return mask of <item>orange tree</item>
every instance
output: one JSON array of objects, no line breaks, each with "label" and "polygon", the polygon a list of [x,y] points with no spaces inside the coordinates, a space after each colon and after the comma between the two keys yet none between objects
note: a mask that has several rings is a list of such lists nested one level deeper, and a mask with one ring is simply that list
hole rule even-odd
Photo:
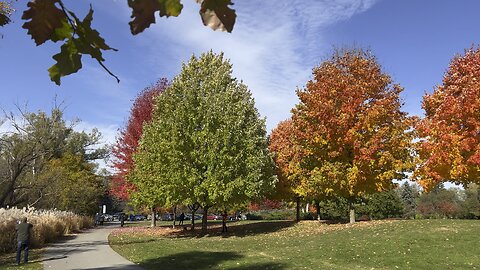
[{"label": "orange tree", "polygon": [[272,130],[269,141],[269,149],[274,155],[274,161],[276,165],[276,173],[278,177],[278,181],[274,194],[274,199],[292,199],[296,200],[297,206],[297,212],[296,217],[297,221],[300,219],[299,214],[299,209],[300,197],[306,196],[301,183],[302,177],[301,168],[298,161],[301,159],[301,153],[298,145],[295,140],[295,132],[292,120],[288,119],[279,123],[277,127]]},{"label": "orange tree", "polygon": [[421,139],[418,145],[420,164],[414,175],[424,189],[430,190],[439,183],[446,181],[451,181],[457,184],[480,183],[480,90],[480,48],[471,48],[462,56],[455,57],[451,62],[448,70],[444,76],[442,85],[438,86],[431,95],[425,94],[422,106],[425,111],[425,116],[416,127]]},{"label": "orange tree", "polygon": [[305,177],[311,190],[316,189],[319,194],[341,196],[347,198],[350,203],[350,223],[355,221],[353,205],[355,198],[367,194],[390,189],[394,186],[393,179],[402,179],[413,166],[413,159],[411,153],[411,144],[413,137],[412,126],[415,119],[401,111],[401,101],[399,96],[403,89],[398,84],[394,84],[389,76],[383,72],[375,57],[370,52],[357,49],[335,51],[330,59],[313,69],[314,78],[307,83],[306,88],[296,91],[301,102],[292,110],[297,142],[302,150],[300,165],[306,173]]}]

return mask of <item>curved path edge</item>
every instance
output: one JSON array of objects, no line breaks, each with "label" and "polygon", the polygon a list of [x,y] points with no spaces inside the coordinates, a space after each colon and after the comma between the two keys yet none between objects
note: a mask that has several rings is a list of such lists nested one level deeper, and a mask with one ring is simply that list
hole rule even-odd
[{"label": "curved path edge", "polygon": [[108,236],[112,230],[117,227],[111,224],[102,227],[89,230],[71,237],[67,237],[64,241],[52,244],[46,248],[43,261],[44,269],[49,270],[99,269],[140,270],[144,269],[121,256],[110,247],[108,241]]}]

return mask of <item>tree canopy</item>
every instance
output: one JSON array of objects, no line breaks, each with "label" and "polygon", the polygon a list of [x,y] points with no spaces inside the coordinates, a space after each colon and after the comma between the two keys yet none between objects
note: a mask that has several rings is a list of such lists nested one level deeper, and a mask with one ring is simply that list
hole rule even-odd
[{"label": "tree canopy", "polygon": [[[19,110],[20,118],[12,112],[4,117],[8,120],[3,124],[10,124],[12,129],[0,135],[0,207],[33,205],[48,208],[79,211],[86,213],[97,210],[90,204],[96,204],[103,193],[102,181],[96,174],[96,165],[90,162],[96,159],[105,158],[108,153],[107,149],[98,145],[101,135],[95,128],[91,133],[74,131],[75,122],[67,123],[63,118],[63,112],[56,106],[49,114],[41,111],[34,113]],[[89,197],[88,201],[82,200]]]},{"label": "tree canopy", "polygon": [[131,183],[128,182],[128,178],[127,176],[134,166],[133,155],[137,150],[140,139],[143,133],[143,125],[152,120],[154,102],[154,98],[163,92],[168,87],[168,80],[165,78],[161,78],[156,84],[146,88],[138,94],[134,102],[130,111],[130,116],[125,128],[119,131],[119,135],[112,149],[113,161],[112,166],[116,171],[112,181],[111,193],[116,197],[123,200],[127,200],[131,192],[135,190],[135,186]]},{"label": "tree canopy", "polygon": [[403,179],[407,171],[413,169],[411,150],[411,142],[413,138],[412,127],[414,120],[401,110],[400,94],[403,89],[398,85],[393,83],[391,77],[384,73],[375,58],[370,52],[357,49],[336,50],[330,59],[313,69],[313,79],[307,83],[306,87],[297,91],[300,102],[293,110],[293,122],[298,143],[303,151],[301,165],[307,173],[306,177],[311,185],[325,194],[331,194],[348,198],[352,201],[355,197],[393,188],[393,179]]},{"label": "tree canopy", "polygon": [[206,229],[206,213],[211,206],[224,207],[262,196],[266,190],[270,190],[275,182],[273,175],[273,163],[268,150],[265,126],[265,122],[259,115],[247,86],[232,78],[232,65],[222,57],[210,52],[197,57],[193,56],[188,63],[183,65],[182,70],[165,92],[156,98],[153,121],[145,126],[139,152],[134,155],[135,167],[132,181],[143,185],[147,189],[142,189],[138,186],[138,191],[131,196],[144,198],[143,193],[150,194],[150,188],[156,189],[158,198],[168,205],[180,202],[200,205],[204,211],[203,229]]},{"label": "tree canopy", "polygon": [[425,111],[425,116],[416,127],[421,140],[418,144],[418,150],[420,158],[418,170],[414,173],[422,187],[428,190],[445,181],[450,181],[457,184],[480,183],[480,57],[480,48],[472,48],[466,51],[464,55],[455,57],[451,62],[449,67],[443,78],[442,84],[435,88],[434,93],[424,95],[422,106]]}]

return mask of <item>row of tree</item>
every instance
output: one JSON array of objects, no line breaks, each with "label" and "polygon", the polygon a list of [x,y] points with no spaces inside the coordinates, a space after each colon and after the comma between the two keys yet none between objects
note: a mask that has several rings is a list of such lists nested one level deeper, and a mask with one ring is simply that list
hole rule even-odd
[{"label": "row of tree", "polygon": [[357,199],[395,188],[394,180],[407,178],[409,173],[427,192],[446,180],[459,184],[478,183],[479,164],[480,100],[480,50],[472,48],[453,60],[440,86],[430,95],[425,95],[423,105],[427,115],[421,120],[402,111],[400,95],[404,88],[393,82],[390,76],[383,72],[375,57],[370,52],[359,49],[336,50],[329,59],[313,69],[313,76],[304,89],[296,90],[300,101],[292,110],[292,117],[280,123],[267,139],[264,120],[260,118],[247,87],[232,77],[232,67],[224,58],[211,52],[190,59],[170,84],[164,80],[140,94],[132,109],[132,114],[126,128],[122,131],[114,149],[116,174],[114,193],[153,210],[158,206],[189,205],[194,213],[200,206],[204,211],[202,227],[205,231],[208,208],[233,207],[266,197],[299,202],[303,200],[320,202],[334,198],[344,198],[349,202],[351,223],[355,220],[354,203]]},{"label": "row of tree", "polygon": [[[393,218],[419,219],[428,218],[451,218],[474,219],[480,218],[480,187],[476,184],[470,184],[464,189],[453,187],[447,189],[441,184],[437,186],[429,192],[424,192],[417,184],[406,181],[394,189],[375,193],[359,198],[355,202],[355,212],[357,220],[371,220]],[[305,201],[302,204],[301,219],[312,219],[325,220],[333,222],[345,221],[349,219],[348,211],[349,203],[346,198],[338,197],[334,197],[320,201],[317,208],[311,202]],[[292,219],[295,214],[293,209],[291,203],[265,199],[263,202],[250,204],[246,210],[248,211],[247,218],[252,219]]]},{"label": "row of tree", "polygon": [[478,158],[480,154],[480,50],[471,48],[463,55],[453,59],[441,85],[437,87],[431,95],[425,94],[422,105],[426,112],[424,119],[413,118],[401,111],[400,95],[403,89],[384,73],[372,53],[361,50],[336,51],[331,58],[313,69],[313,79],[307,83],[306,87],[297,91],[300,101],[292,111],[292,118],[281,123],[272,131],[270,149],[274,152],[282,191],[280,196],[301,197],[318,201],[335,197],[345,197],[350,203],[350,221],[354,222],[354,199],[394,188],[393,180],[407,178],[407,173],[413,173],[413,177],[427,192],[446,180],[458,184],[479,183],[480,162]]},{"label": "row of tree", "polygon": [[74,128],[78,121],[68,123],[64,120],[63,113],[59,106],[55,106],[49,114],[42,111],[32,112],[19,108],[17,112],[5,113],[2,121],[5,126],[9,126],[0,137],[0,207],[27,206],[32,206],[37,208],[67,210],[83,214],[91,214],[98,210],[98,206],[107,189],[107,173],[101,174],[97,173],[97,166],[93,161],[98,159],[105,158],[109,152],[107,147],[99,147],[100,133],[95,129],[88,133],[75,131]]}]

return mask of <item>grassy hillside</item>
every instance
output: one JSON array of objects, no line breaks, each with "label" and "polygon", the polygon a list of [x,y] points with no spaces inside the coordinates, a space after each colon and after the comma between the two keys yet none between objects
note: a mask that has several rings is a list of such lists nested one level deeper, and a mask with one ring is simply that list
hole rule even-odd
[{"label": "grassy hillside", "polygon": [[334,225],[320,224],[314,221],[307,221],[297,224],[285,221],[275,222],[239,222],[231,224],[229,233],[225,235],[221,234],[218,227],[210,230],[210,234],[202,237],[185,231],[162,228],[127,228],[115,231],[110,236],[111,245],[118,253],[148,269],[480,269],[480,254],[477,250],[480,246],[480,221],[472,220],[401,220],[391,221],[360,222],[354,225],[338,224]]}]

